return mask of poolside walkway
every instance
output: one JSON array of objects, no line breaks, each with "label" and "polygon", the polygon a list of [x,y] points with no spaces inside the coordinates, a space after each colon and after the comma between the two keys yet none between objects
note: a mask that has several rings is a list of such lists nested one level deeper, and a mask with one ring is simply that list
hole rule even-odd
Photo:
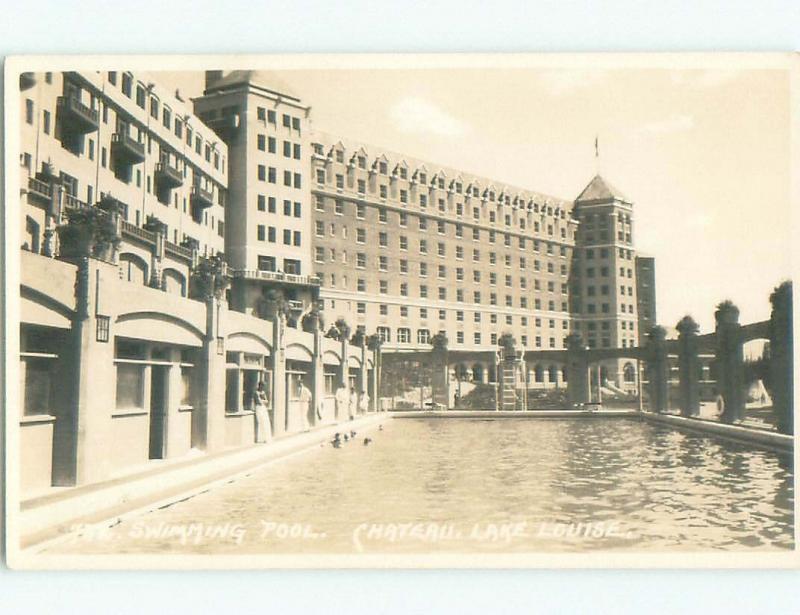
[{"label": "poolside walkway", "polygon": [[349,430],[363,432],[391,419],[385,412],[360,416],[353,420],[320,427],[302,433],[285,436],[266,444],[224,451],[210,455],[202,454],[163,464],[157,462],[143,471],[90,485],[59,489],[47,494],[23,500],[20,504],[21,513],[17,518],[20,547],[25,548],[69,534],[79,526],[97,523],[133,513],[154,509],[208,489],[215,485],[231,481],[240,475],[248,474],[258,467],[316,447],[330,440],[334,433]]}]

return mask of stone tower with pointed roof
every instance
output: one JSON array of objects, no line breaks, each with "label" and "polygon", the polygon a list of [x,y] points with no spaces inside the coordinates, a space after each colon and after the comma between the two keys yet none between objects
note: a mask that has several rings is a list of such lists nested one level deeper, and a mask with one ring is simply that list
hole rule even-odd
[{"label": "stone tower with pointed roof", "polygon": [[[637,303],[636,258],[633,242],[633,204],[625,195],[600,175],[595,175],[576,199],[573,215],[579,221],[571,279],[571,312],[573,329],[590,348],[623,348],[639,345],[639,330]],[[615,382],[618,386],[633,385],[630,359],[615,359],[602,362],[603,380]]]},{"label": "stone tower with pointed roof", "polygon": [[229,149],[229,190],[225,235],[226,257],[235,279],[231,292],[231,305],[234,309],[261,315],[269,289],[277,289],[300,313],[318,296],[318,285],[312,271],[311,254],[312,218],[310,202],[309,151],[309,109],[294,92],[273,73],[264,71],[237,70],[233,71],[207,71],[204,95],[194,100],[196,114],[225,141]]}]

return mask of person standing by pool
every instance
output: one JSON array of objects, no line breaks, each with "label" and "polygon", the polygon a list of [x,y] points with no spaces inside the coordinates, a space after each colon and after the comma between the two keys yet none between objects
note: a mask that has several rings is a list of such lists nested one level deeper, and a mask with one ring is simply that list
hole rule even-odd
[{"label": "person standing by pool", "polygon": [[358,397],[356,393],[355,389],[351,389],[348,407],[348,419],[353,420],[355,416],[358,404]]},{"label": "person standing by pool", "polygon": [[268,409],[268,402],[264,387],[263,381],[259,381],[253,396],[253,402],[255,414],[256,428],[256,435],[255,439],[256,443],[267,443],[271,437],[271,427]]},{"label": "person standing by pool", "polygon": [[344,386],[340,386],[337,390],[335,394],[335,417],[337,420],[340,419],[348,402],[347,390]]},{"label": "person standing by pool", "polygon": [[308,431],[310,428],[309,413],[310,415],[313,395],[308,387],[303,382],[299,382],[299,400],[301,401],[302,415],[303,431]]}]

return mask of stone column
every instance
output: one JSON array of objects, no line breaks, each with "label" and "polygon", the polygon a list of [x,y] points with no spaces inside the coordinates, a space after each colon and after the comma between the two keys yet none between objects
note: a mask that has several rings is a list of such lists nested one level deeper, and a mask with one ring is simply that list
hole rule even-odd
[{"label": "stone column", "polygon": [[164,231],[160,230],[155,233],[155,245],[152,250],[151,255],[151,265],[150,269],[151,273],[149,284],[150,287],[159,289],[162,288],[162,278],[163,260],[166,240]]},{"label": "stone column", "polygon": [[322,339],[322,333],[315,319],[313,331],[314,338],[313,345],[313,357],[311,369],[311,389],[312,397],[311,406],[312,406],[309,418],[309,426],[316,426],[320,420],[317,413],[319,408],[320,415],[325,393],[325,386]]},{"label": "stone column", "polygon": [[588,367],[588,354],[580,337],[573,333],[566,337],[567,347],[567,358],[566,362],[567,370],[567,398],[570,405],[584,404],[590,402],[590,389]]},{"label": "stone column", "polygon": [[201,448],[207,452],[213,452],[221,449],[225,446],[226,358],[224,342],[224,332],[221,321],[222,305],[218,299],[209,296],[206,300],[206,335],[199,353],[197,381],[198,387],[197,401],[192,418],[192,446]]},{"label": "stone column", "polygon": [[679,382],[681,415],[687,417],[697,416],[699,412],[699,391],[698,376],[699,366],[697,336],[699,328],[697,324],[688,314],[675,326],[679,332],[678,351]]},{"label": "stone column", "polygon": [[362,335],[360,346],[361,356],[361,364],[359,373],[358,392],[358,407],[356,413],[358,415],[361,411],[361,402],[363,395],[367,394],[368,387],[367,384],[367,365],[366,342]]},{"label": "stone column", "polygon": [[715,312],[716,330],[716,362],[718,374],[717,381],[717,388],[724,401],[724,409],[720,418],[721,422],[730,423],[740,420],[744,417],[743,351],[738,309],[731,301],[725,301],[718,306]]},{"label": "stone column", "polygon": [[441,404],[445,407],[449,407],[450,403],[449,394],[449,378],[448,351],[446,346],[442,348],[435,348],[429,353],[429,357],[431,368],[431,386],[432,400],[434,404]]},{"label": "stone column", "polygon": [[175,457],[185,452],[186,433],[180,427],[180,406],[182,394],[181,357],[181,348],[170,348],[169,355],[171,364],[167,369],[166,383],[165,432],[165,458]]},{"label": "stone column", "polygon": [[272,380],[273,431],[275,436],[283,435],[286,431],[288,405],[287,394],[285,343],[285,329],[286,325],[285,318],[282,314],[277,314],[272,321],[273,329],[273,344],[271,358]]},{"label": "stone column", "polygon": [[237,352],[236,355],[237,359],[236,363],[238,366],[236,380],[236,402],[234,410],[238,415],[245,410],[244,403],[245,374],[244,363],[244,352]]},{"label": "stone column", "polygon": [[777,287],[770,297],[772,308],[769,327],[769,345],[768,366],[769,391],[773,404],[773,412],[776,419],[778,431],[787,434],[793,434],[793,334],[792,311],[793,307],[792,284],[789,280]]},{"label": "stone column", "polygon": [[349,345],[349,330],[340,331],[340,345],[341,359],[339,367],[339,386],[345,388],[347,392],[349,401],[350,390],[349,381],[349,365],[348,361]]},{"label": "stone column", "polygon": [[664,328],[659,326],[653,326],[647,334],[646,354],[647,368],[649,379],[649,408],[651,412],[664,413],[668,408],[668,385],[669,367],[666,349],[666,332]]},{"label": "stone column", "polygon": [[109,324],[108,342],[97,341],[97,321],[99,315],[112,316],[104,311],[104,283],[116,279],[116,267],[92,258],[84,257],[77,260],[78,269],[76,284],[76,315],[73,321],[68,356],[70,374],[68,378],[70,389],[66,396],[69,400],[63,417],[59,417],[54,435],[54,485],[74,485],[93,483],[108,478],[112,468],[108,445],[110,441],[111,413],[115,406],[116,372],[114,361],[113,325]]},{"label": "stone column", "polygon": [[375,412],[380,411],[380,366],[381,356],[379,348],[373,350],[372,388],[371,400],[370,401],[371,409]]}]

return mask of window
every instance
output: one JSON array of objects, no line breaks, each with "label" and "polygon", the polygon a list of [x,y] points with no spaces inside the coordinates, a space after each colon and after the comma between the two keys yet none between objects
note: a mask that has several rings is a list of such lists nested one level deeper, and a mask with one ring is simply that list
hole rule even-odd
[{"label": "window", "polygon": [[130,98],[132,94],[132,76],[128,73],[123,73],[122,78],[122,91],[124,95]]},{"label": "window", "polygon": [[389,327],[379,326],[377,329],[377,334],[379,338],[382,342],[391,342],[391,332]]},{"label": "window", "polygon": [[404,327],[400,327],[397,332],[398,340],[399,343],[411,343],[411,334],[410,329]]},{"label": "window", "polygon": [[26,123],[33,125],[34,113],[34,104],[32,99],[26,99],[26,108],[25,113]]},{"label": "window", "polygon": [[430,339],[430,333],[428,329],[419,329],[417,332],[417,344],[428,344]]}]

